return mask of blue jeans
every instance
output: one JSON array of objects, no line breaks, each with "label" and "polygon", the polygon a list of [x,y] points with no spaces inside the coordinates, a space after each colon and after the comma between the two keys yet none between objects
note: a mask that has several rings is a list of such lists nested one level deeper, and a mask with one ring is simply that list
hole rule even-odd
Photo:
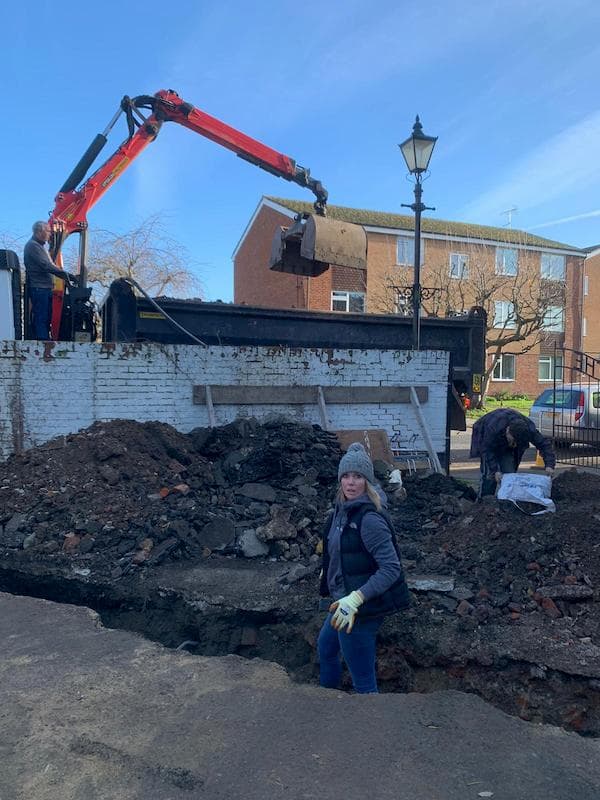
[{"label": "blue jeans", "polygon": [[378,693],[375,668],[376,640],[377,633],[383,621],[383,617],[362,620],[358,618],[350,635],[344,631],[338,632],[330,624],[332,614],[328,614],[324,622],[318,638],[317,646],[320,663],[320,685],[326,688],[339,688],[342,673],[341,656],[343,656],[352,678],[354,688],[357,693]]},{"label": "blue jeans", "polygon": [[31,303],[32,327],[32,332],[34,339],[41,340],[48,340],[50,336],[51,306],[52,289],[34,288],[29,288],[28,292]]}]

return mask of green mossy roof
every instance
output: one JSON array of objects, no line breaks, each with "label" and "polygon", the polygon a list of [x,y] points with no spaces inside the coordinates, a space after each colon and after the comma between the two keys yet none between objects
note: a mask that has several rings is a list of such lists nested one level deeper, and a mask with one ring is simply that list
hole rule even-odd
[{"label": "green mossy roof", "polygon": [[[578,251],[585,254],[581,248],[537,236],[520,230],[509,228],[501,228],[422,217],[421,226],[422,233],[431,233],[445,236],[464,237],[503,242],[525,246],[540,247]],[[327,205],[327,212],[329,217],[360,225],[396,229],[414,230],[414,216],[389,213],[331,205]],[[312,203],[271,196],[264,198],[297,213],[314,211]]]}]

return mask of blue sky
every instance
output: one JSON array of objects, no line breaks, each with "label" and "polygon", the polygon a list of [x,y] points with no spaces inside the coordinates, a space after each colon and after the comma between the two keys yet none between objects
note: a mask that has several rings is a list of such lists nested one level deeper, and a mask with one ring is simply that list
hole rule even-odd
[{"label": "blue sky", "polygon": [[[600,244],[600,4],[592,0],[511,0],[416,2],[365,0],[227,2],[149,2],[54,3],[37,0],[3,10],[0,70],[5,88],[2,130],[3,193],[0,202],[0,234],[26,240],[32,220],[48,217],[54,196],[93,137],[107,125],[123,95],[149,94],[170,87],[193,105],[294,158],[328,187],[330,203],[398,213],[414,197],[397,144],[409,135],[417,112],[426,133],[439,136],[424,189],[424,203],[436,207],[433,217],[499,226],[506,224],[505,210],[514,207],[512,226],[580,247]],[[236,158],[230,151],[171,123],[89,213],[90,227],[125,232],[153,213],[163,214],[170,234],[186,246],[207,299],[233,300],[232,251],[263,193],[310,200],[313,195]],[[118,123],[100,159],[107,157],[127,135],[124,122]]]}]

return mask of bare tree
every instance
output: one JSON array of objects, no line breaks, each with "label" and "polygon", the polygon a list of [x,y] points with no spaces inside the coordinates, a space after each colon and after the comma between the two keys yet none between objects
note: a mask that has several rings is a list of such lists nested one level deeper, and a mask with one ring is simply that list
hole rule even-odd
[{"label": "bare tree", "polygon": [[483,307],[487,314],[486,349],[491,358],[489,365],[483,375],[482,388],[482,400],[487,393],[491,377],[503,351],[507,350],[513,355],[522,355],[532,350],[549,337],[548,327],[555,308],[561,310],[556,313],[562,314],[564,324],[565,284],[559,281],[541,280],[539,266],[529,262],[519,266],[518,275],[498,275],[487,265],[475,262],[470,265],[468,277],[448,279],[444,287],[447,300],[447,311],[463,312],[468,310],[470,304]]},{"label": "bare tree", "polygon": [[[179,296],[192,292],[201,297],[202,289],[200,281],[190,268],[191,259],[185,247],[170,236],[160,215],[156,214],[143,221],[138,227],[121,234],[103,230],[96,230],[90,233],[90,246],[88,258],[88,279],[90,284],[106,288],[117,278],[129,278],[135,280],[145,291],[154,296],[174,295]],[[69,252],[67,259],[71,262],[75,255]]]},{"label": "bare tree", "polygon": [[[424,314],[435,316],[452,316],[467,313],[472,306],[482,307],[487,315],[486,350],[491,357],[491,361],[483,376],[481,398],[485,397],[493,371],[503,351],[508,348],[511,354],[520,355],[528,352],[553,335],[547,330],[554,309],[559,309],[564,321],[565,285],[562,281],[541,279],[538,259],[524,256],[515,274],[499,274],[490,247],[470,245],[467,252],[468,261],[457,263],[452,271],[446,250],[444,260],[425,265],[422,269],[424,284],[422,301]],[[395,284],[391,271],[387,276],[377,298],[379,309],[397,313],[402,306],[409,315],[412,311],[410,299],[406,301],[407,287]],[[403,301],[399,303],[398,298],[403,296]]]},{"label": "bare tree", "polygon": [[26,237],[21,236],[9,231],[0,231],[0,249],[11,250],[20,254],[22,251],[24,243]]}]

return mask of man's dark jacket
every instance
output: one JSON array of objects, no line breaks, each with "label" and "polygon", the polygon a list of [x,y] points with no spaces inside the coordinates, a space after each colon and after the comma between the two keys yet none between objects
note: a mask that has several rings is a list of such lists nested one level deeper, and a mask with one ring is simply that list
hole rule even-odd
[{"label": "man's dark jacket", "polygon": [[527,424],[529,431],[529,441],[540,453],[546,467],[555,468],[555,457],[550,440],[542,435],[537,429],[531,419],[514,410],[501,408],[488,413],[476,421],[473,427],[470,453],[470,457],[480,457],[486,474],[490,475],[502,471],[500,467],[500,459],[503,454],[513,453],[515,470],[518,468],[527,447],[518,443],[516,448],[510,448],[506,436],[506,428],[517,419],[524,420]]}]

